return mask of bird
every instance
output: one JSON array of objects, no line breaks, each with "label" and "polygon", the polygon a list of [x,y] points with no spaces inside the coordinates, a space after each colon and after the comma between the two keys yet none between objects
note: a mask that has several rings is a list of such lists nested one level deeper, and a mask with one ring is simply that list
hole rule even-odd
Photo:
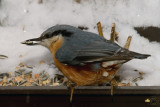
[{"label": "bird", "polygon": [[77,28],[70,25],[56,25],[49,28],[41,34],[41,36],[37,38],[29,39],[20,43],[32,46],[39,45],[40,45],[45,47],[49,49],[53,57],[54,62],[58,69],[67,77],[69,81],[73,82],[76,86],[87,86],[99,84],[104,84],[112,80],[117,72],[118,72],[119,67],[123,64],[133,59],[145,59],[151,55],[147,54],[141,54],[136,52],[130,51],[118,45],[117,43],[107,40],[103,37],[91,32],[81,30]]}]

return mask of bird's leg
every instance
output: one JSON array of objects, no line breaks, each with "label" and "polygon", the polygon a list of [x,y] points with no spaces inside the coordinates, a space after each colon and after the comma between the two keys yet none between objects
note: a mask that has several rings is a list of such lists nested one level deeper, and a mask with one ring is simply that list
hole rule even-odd
[{"label": "bird's leg", "polygon": [[114,86],[117,86],[117,82],[114,78],[110,81],[111,89],[111,94],[113,97],[113,90]]},{"label": "bird's leg", "polygon": [[[112,23],[111,33],[110,37],[110,41],[114,42],[114,41],[116,37],[115,24],[116,23]],[[117,36],[118,36],[118,35],[117,34]]]},{"label": "bird's leg", "polygon": [[72,103],[73,96],[74,90],[74,88],[75,84],[68,80],[67,82],[66,80],[65,84],[68,86],[66,87],[69,87],[71,91],[70,96],[70,103]]},{"label": "bird's leg", "polygon": [[101,24],[99,21],[97,24],[98,31],[100,36],[104,37],[102,29]]},{"label": "bird's leg", "polygon": [[133,36],[129,36],[127,39],[127,40],[124,47],[125,49],[129,49],[132,37]]},{"label": "bird's leg", "polygon": [[70,103],[71,103],[73,99],[74,87],[75,86],[70,86],[71,90],[70,99]]}]

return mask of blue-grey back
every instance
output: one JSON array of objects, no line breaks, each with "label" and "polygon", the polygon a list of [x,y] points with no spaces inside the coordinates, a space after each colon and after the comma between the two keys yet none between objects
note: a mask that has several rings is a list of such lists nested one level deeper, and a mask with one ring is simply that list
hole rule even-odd
[{"label": "blue-grey back", "polygon": [[51,31],[56,30],[67,30],[65,31],[70,32],[71,35],[63,35],[64,39],[64,41],[62,45],[59,49],[56,54],[57,60],[58,58],[61,62],[73,65],[82,63],[78,60],[75,59],[78,57],[87,56],[100,57],[98,56],[104,57],[113,55],[115,52],[116,51],[121,48],[121,47],[116,44],[109,41],[105,39],[97,34],[80,30],[80,29],[71,26],[65,25],[57,25],[55,28],[55,26],[49,29],[53,30]]}]

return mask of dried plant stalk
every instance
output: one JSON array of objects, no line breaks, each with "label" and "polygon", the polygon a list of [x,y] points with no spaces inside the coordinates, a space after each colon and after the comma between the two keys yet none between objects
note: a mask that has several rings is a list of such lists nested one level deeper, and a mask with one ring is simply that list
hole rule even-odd
[{"label": "dried plant stalk", "polygon": [[99,21],[97,24],[98,31],[100,36],[104,37],[102,29],[101,24]]},{"label": "dried plant stalk", "polygon": [[110,41],[114,42],[115,38],[115,33],[116,35],[115,28],[115,23],[112,23],[111,33],[110,37]]},{"label": "dried plant stalk", "polygon": [[78,3],[81,3],[81,0],[74,0]]},{"label": "dried plant stalk", "polygon": [[119,38],[118,34],[120,33],[116,32],[115,35],[115,39],[118,43],[118,38]]},{"label": "dried plant stalk", "polygon": [[43,0],[38,0],[39,5],[40,4],[43,3]]},{"label": "dried plant stalk", "polygon": [[133,36],[129,36],[124,47],[125,49],[129,49],[132,37]]}]

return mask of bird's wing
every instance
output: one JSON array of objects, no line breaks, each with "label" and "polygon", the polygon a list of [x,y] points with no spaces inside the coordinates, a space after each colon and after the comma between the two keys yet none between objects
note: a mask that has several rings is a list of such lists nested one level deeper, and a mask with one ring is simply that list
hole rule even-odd
[{"label": "bird's wing", "polygon": [[77,56],[72,60],[80,61],[78,62],[85,63],[101,62],[106,61],[117,60],[121,60],[125,58],[123,56],[123,58],[119,56],[121,54],[119,53],[126,50],[123,48],[122,48],[116,44],[114,43],[110,43],[109,41],[109,43],[97,41],[79,50],[77,50]]},{"label": "bird's wing", "polygon": [[[107,61],[118,60],[122,60],[126,59],[124,57],[120,57],[119,54],[120,52],[126,50],[115,43],[111,43],[110,41],[95,41],[93,42],[89,43],[91,44],[86,44],[82,47],[76,48],[72,48],[72,46],[71,45],[69,50],[69,48],[64,48],[66,49],[65,52],[65,57],[63,56],[64,54],[60,55],[62,56],[58,58],[60,61],[60,62],[70,65],[82,65],[88,63],[93,63]],[[58,54],[63,53],[61,49],[61,52],[58,52],[60,53]]]}]

